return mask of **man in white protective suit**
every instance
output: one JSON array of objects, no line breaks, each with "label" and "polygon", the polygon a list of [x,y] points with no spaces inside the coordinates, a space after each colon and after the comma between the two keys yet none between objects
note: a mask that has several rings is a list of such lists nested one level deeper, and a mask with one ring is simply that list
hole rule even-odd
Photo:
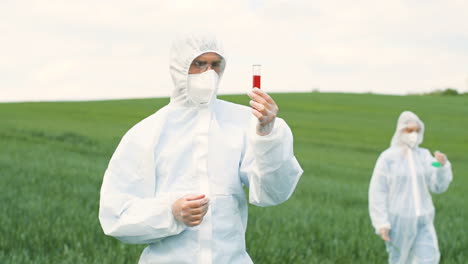
[{"label": "man in white protective suit", "polygon": [[293,136],[285,121],[277,117],[278,108],[274,100],[265,92],[259,89],[253,89],[249,92],[251,108],[217,99],[218,84],[226,64],[225,57],[219,42],[214,37],[192,35],[175,40],[171,51],[170,70],[175,87],[169,104],[137,124],[126,133],[112,157],[105,173],[101,190],[99,217],[104,233],[127,243],[148,244],[138,263],[252,263],[245,246],[245,233],[247,225],[247,201],[243,186],[247,186],[249,190],[249,203],[259,206],[273,206],[286,201],[292,194],[303,171],[293,154]]},{"label": "man in white protective suit", "polygon": [[418,146],[422,143],[425,128],[423,123],[413,112],[405,111],[399,117],[396,131],[392,139],[391,146],[381,154],[377,161],[371,180],[369,190],[369,209],[371,220],[377,234],[385,241],[390,263],[395,264],[432,264],[439,263],[440,256],[435,228],[433,223],[435,212],[430,192],[439,193],[446,191],[453,177],[450,163],[445,154],[435,151],[434,158],[427,149]]}]

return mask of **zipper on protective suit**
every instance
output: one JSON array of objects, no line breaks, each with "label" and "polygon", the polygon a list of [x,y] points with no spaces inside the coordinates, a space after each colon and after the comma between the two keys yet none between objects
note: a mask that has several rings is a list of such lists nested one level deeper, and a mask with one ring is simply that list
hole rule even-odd
[{"label": "zipper on protective suit", "polygon": [[415,206],[416,215],[417,217],[421,216],[421,210],[420,191],[417,182],[417,175],[414,162],[413,150],[410,148],[408,148],[408,159],[410,170],[412,184],[412,188]]},{"label": "zipper on protective suit", "polygon": [[[209,130],[211,118],[211,112],[208,106],[201,106],[198,112],[198,119],[196,127],[196,131],[194,151],[194,157],[196,165],[196,177],[199,181],[200,193],[211,199],[210,179],[208,173],[208,160],[209,138]],[[212,264],[212,214],[211,205],[209,205],[208,210],[201,223],[198,230],[199,236],[199,244],[200,248],[199,252],[198,263],[208,264]]]}]

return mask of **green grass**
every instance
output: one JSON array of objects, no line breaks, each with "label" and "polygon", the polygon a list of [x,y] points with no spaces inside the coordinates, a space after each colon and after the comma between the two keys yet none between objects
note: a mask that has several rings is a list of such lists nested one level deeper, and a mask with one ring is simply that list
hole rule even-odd
[{"label": "green grass", "polygon": [[[433,196],[436,209],[436,226],[443,263],[465,263],[468,258],[468,235],[468,212],[466,205],[468,163],[466,157],[468,146],[468,98],[464,96],[443,97],[433,96],[392,96],[343,94],[307,93],[303,94],[279,94],[273,95],[280,107],[280,114],[292,128],[295,138],[295,153],[305,172],[292,198],[281,206],[266,208],[250,206],[247,239],[248,252],[256,263],[386,263],[387,258],[383,243],[373,232],[367,212],[367,193],[370,176],[377,157],[389,144],[399,114],[404,110],[413,110],[425,122],[427,130],[423,147],[447,153],[453,165],[454,181],[446,193]],[[144,245],[126,245],[103,234],[97,218],[100,185],[107,163],[122,135],[134,124],[167,103],[168,99],[133,100],[92,102],[25,103],[0,103],[0,213],[0,263],[136,263]],[[247,96],[223,96],[226,100],[247,104]]]}]

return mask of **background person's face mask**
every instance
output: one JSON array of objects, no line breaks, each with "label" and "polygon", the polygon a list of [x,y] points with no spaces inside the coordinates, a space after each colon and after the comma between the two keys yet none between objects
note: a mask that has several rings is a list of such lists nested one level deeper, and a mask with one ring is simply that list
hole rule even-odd
[{"label": "background person's face mask", "polygon": [[219,78],[218,74],[213,70],[209,70],[202,73],[196,74],[188,74],[188,92],[189,96],[195,103],[200,104],[209,104],[217,92],[218,88]]},{"label": "background person's face mask", "polygon": [[409,133],[403,133],[402,138],[402,142],[411,148],[414,148],[416,146],[418,139],[418,133],[416,132],[413,132]]}]

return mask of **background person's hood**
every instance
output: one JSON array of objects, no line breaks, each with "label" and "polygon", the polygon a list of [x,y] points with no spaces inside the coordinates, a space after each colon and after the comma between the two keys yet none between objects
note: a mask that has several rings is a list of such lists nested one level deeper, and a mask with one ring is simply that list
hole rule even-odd
[{"label": "background person's hood", "polygon": [[[176,38],[173,42],[170,55],[170,73],[172,77],[174,85],[174,89],[171,96],[171,104],[175,104],[181,106],[197,106],[198,104],[192,101],[188,93],[187,85],[188,81],[188,72],[191,64],[194,59],[202,54],[209,52],[213,52],[218,54],[226,61],[221,43],[212,35],[201,35],[189,34]],[[224,69],[223,68],[218,77],[221,79]]]},{"label": "background person's hood", "polygon": [[397,124],[397,128],[395,133],[392,139],[391,144],[392,147],[396,146],[400,146],[403,144],[402,137],[404,131],[410,124],[415,123],[419,125],[420,129],[418,133],[418,138],[417,142],[416,147],[420,145],[423,141],[424,132],[425,128],[424,124],[419,118],[417,115],[410,111],[403,111],[399,117]]}]

